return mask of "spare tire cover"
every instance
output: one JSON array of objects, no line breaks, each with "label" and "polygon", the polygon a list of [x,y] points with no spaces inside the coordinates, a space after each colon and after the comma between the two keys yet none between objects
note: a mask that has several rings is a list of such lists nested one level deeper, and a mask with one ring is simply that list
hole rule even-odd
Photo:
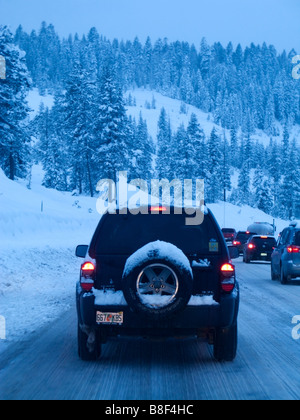
[{"label": "spare tire cover", "polygon": [[190,300],[193,288],[193,274],[189,260],[182,251],[172,244],[164,242],[159,241],[150,243],[133,254],[127,261],[124,270],[122,282],[124,296],[130,308],[133,310],[144,314],[155,320],[167,318],[184,309]]}]

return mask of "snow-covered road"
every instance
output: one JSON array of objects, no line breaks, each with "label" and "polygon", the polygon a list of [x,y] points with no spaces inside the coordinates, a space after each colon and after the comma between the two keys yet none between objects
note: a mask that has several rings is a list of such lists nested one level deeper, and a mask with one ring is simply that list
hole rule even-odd
[{"label": "snow-covered road", "polygon": [[30,336],[29,341],[12,345],[0,357],[0,399],[79,399],[188,400],[213,399],[300,399],[300,340],[292,339],[292,318],[300,313],[300,283],[284,286],[277,282],[272,282],[270,278],[270,265],[262,263],[246,265],[239,260],[236,264],[241,287],[241,298],[239,344],[238,356],[234,362],[221,364],[213,360],[211,347],[194,339],[163,342],[152,342],[134,339],[130,340],[113,341],[105,345],[102,360],[96,363],[84,363],[78,359],[76,344],[76,317],[74,304],[54,323]]}]

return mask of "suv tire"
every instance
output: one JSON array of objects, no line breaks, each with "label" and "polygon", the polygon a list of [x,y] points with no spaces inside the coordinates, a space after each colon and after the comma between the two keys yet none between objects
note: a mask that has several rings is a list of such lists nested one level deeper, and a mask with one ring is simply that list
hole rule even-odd
[{"label": "suv tire", "polygon": [[[186,307],[191,297],[193,288],[193,278],[192,271],[174,260],[171,261],[167,258],[159,258],[159,252],[153,251],[151,257],[145,260],[139,261],[128,271],[123,276],[122,285],[124,296],[130,308],[135,312],[139,312],[157,321],[171,317],[182,310]],[[162,304],[157,304],[156,300],[156,296],[161,300]]]},{"label": "suv tire", "polygon": [[284,285],[288,284],[291,279],[290,276],[287,276],[285,275],[283,267],[281,265],[281,269],[280,276],[281,284]]},{"label": "suv tire", "polygon": [[272,263],[271,264],[271,277],[272,281],[276,281],[278,278],[279,277],[275,274]]}]

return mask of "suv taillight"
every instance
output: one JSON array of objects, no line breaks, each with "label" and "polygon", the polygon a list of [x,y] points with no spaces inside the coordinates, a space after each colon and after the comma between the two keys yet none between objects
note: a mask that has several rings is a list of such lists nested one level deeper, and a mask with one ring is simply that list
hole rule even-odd
[{"label": "suv taillight", "polygon": [[225,263],[221,268],[221,287],[222,291],[227,293],[231,293],[235,287],[235,267],[230,263]]},{"label": "suv taillight", "polygon": [[291,245],[292,246],[288,246],[287,249],[288,253],[300,253],[300,248],[299,246]]},{"label": "suv taillight", "polygon": [[96,268],[94,263],[90,262],[85,262],[81,267],[81,278],[80,282],[82,289],[88,292],[90,292],[92,289],[94,285],[94,281]]}]

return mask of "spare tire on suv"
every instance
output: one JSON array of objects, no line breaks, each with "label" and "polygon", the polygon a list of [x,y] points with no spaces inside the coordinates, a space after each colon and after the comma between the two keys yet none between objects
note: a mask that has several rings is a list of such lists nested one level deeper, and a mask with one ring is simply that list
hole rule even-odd
[{"label": "spare tire on suv", "polygon": [[188,259],[181,250],[172,244],[160,241],[150,243],[137,251],[127,260],[123,274],[122,285],[124,296],[129,306],[133,311],[142,313],[156,320],[165,319],[172,316],[182,310],[186,307],[191,297],[193,288],[193,273]]}]

